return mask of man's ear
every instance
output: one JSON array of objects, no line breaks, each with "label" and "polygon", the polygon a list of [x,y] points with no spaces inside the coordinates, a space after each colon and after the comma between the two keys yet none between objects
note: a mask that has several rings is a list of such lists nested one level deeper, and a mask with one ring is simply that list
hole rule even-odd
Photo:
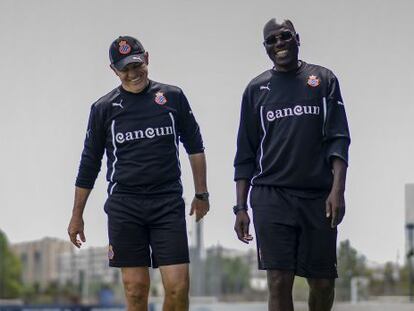
[{"label": "man's ear", "polygon": [[298,33],[297,32],[295,36],[297,44],[299,47],[300,45],[300,37]]}]

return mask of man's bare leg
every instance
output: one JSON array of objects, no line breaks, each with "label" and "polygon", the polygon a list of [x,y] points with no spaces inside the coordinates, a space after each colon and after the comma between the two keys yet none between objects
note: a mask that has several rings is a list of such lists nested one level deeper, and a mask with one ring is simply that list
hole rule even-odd
[{"label": "man's bare leg", "polygon": [[332,307],[334,299],[334,291],[335,279],[316,279],[308,278],[307,280],[310,288],[309,293],[308,303],[309,307],[309,311],[330,311]]},{"label": "man's bare leg", "polygon": [[124,286],[124,290],[127,303],[127,311],[148,311],[148,299],[150,284],[150,280],[148,267],[126,267],[121,269],[122,273],[122,278]]},{"label": "man's bare leg", "polygon": [[163,284],[165,292],[165,295],[163,307],[163,311],[189,311],[189,268],[188,264],[176,264],[178,265],[159,266],[160,270]]},{"label": "man's bare leg", "polygon": [[268,310],[271,311],[294,311],[293,307],[292,290],[294,279],[294,272],[290,271],[278,270],[267,270],[267,276],[269,293]]}]

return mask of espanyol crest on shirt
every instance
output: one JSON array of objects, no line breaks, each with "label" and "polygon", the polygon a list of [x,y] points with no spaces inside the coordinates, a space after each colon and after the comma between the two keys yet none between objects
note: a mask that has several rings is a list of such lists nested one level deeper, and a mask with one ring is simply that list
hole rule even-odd
[{"label": "espanyol crest on shirt", "polygon": [[124,55],[129,53],[131,50],[131,46],[124,40],[123,40],[119,42],[119,53]]},{"label": "espanyol crest on shirt", "polygon": [[155,103],[156,103],[160,105],[165,105],[163,104],[167,103],[167,100],[163,93],[164,92],[157,92],[155,95],[155,100],[154,98]]},{"label": "espanyol crest on shirt", "polygon": [[316,87],[320,85],[320,80],[317,76],[313,75],[310,75],[308,79],[307,84],[312,87]]}]

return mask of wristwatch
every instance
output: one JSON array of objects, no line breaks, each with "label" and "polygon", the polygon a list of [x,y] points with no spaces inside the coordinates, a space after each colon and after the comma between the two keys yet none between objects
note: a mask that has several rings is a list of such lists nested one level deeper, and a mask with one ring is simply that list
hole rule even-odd
[{"label": "wristwatch", "polygon": [[233,211],[236,216],[238,212],[242,210],[247,211],[248,209],[247,205],[237,205],[233,206]]},{"label": "wristwatch", "polygon": [[201,193],[197,193],[195,194],[195,198],[196,198],[202,201],[208,201],[209,199],[209,194],[208,192],[205,192]]}]

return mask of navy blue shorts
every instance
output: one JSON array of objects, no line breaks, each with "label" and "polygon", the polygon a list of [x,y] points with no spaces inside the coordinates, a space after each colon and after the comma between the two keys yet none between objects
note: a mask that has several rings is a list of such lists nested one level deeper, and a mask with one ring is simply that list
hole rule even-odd
[{"label": "navy blue shorts", "polygon": [[109,247],[108,253],[109,265],[113,267],[132,267],[151,266],[155,268],[159,266],[187,263],[189,262],[189,255],[185,214],[185,203],[180,195],[166,195],[142,196],[134,195],[114,194],[108,197],[104,208],[108,218],[108,225]]},{"label": "navy blue shorts", "polygon": [[330,219],[326,218],[325,205],[327,194],[314,198],[307,198],[297,197],[282,189],[268,186],[253,186],[250,195],[250,202],[253,213],[253,219],[256,235],[259,269],[266,270],[292,270],[296,275],[308,278],[337,278],[336,261],[336,249],[337,229],[330,226]]}]

